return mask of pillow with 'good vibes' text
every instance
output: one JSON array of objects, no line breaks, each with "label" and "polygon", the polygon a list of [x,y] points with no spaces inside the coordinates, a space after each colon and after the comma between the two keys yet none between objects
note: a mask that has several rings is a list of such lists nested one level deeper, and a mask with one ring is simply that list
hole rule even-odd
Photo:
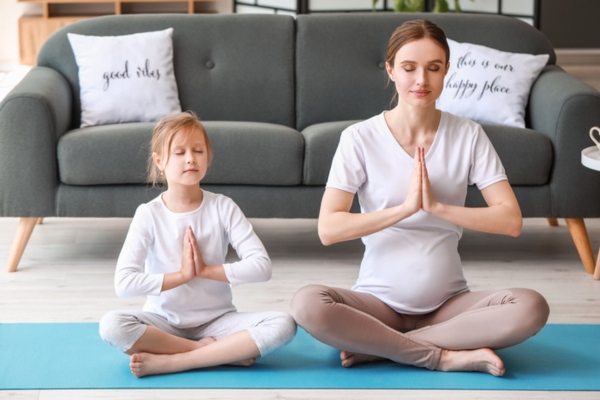
[{"label": "pillow with 'good vibes' text", "polygon": [[80,99],[81,103],[81,127],[126,122],[155,122],[165,116],[181,112],[173,65],[172,28],[161,31],[149,32],[118,36],[90,36],[68,33],[68,38],[72,47],[79,70]]},{"label": "pillow with 'good vibes' text", "polygon": [[549,54],[537,55],[503,52],[484,46],[467,43],[461,43],[448,39],[450,50],[450,68],[445,78],[443,91],[437,102],[437,107],[444,111],[482,123],[492,123],[520,127],[525,127],[525,111],[531,87],[533,83],[549,59]]}]

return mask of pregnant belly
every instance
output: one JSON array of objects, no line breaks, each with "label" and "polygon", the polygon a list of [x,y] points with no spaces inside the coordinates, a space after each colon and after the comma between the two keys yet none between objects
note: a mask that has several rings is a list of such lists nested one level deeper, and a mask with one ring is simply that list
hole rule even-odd
[{"label": "pregnant belly", "polygon": [[453,234],[432,236],[430,232],[417,232],[399,240],[398,236],[380,237],[375,243],[367,244],[365,254],[357,283],[354,290],[373,294],[399,312],[412,313],[426,313],[438,308],[446,299],[467,289],[466,281],[463,274],[461,261],[457,250],[458,238]]}]

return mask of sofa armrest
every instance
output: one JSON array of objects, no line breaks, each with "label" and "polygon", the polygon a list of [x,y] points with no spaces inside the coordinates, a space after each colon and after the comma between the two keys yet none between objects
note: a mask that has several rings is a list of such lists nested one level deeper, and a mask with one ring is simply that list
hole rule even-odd
[{"label": "sofa armrest", "polygon": [[581,165],[581,150],[594,144],[589,137],[589,131],[592,126],[600,126],[600,92],[568,74],[558,66],[547,66],[533,85],[529,105],[529,115],[532,128],[548,136],[553,142],[554,159],[550,184],[554,217],[567,218],[600,218],[600,172],[591,170]]},{"label": "sofa armrest", "polygon": [[58,183],[56,149],[57,140],[68,130],[71,119],[72,97],[70,86],[61,74],[52,69],[43,67],[34,67],[6,97],[0,104],[0,216],[21,217],[43,217],[55,215],[55,194]]}]

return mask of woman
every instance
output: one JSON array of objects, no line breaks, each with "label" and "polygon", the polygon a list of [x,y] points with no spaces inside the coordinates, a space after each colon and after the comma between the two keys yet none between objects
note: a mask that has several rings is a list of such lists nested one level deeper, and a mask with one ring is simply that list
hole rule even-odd
[{"label": "woman", "polygon": [[[419,20],[404,23],[393,33],[388,45],[386,70],[397,91],[398,103],[393,109],[350,127],[343,132],[332,165],[320,212],[318,228],[320,238],[325,245],[362,237],[365,251],[356,285],[350,290],[314,285],[301,288],[292,300],[293,314],[298,324],[317,339],[341,350],[342,366],[349,367],[358,363],[384,358],[400,363],[444,371],[479,371],[502,377],[505,371],[503,363],[493,350],[517,344],[536,334],[547,322],[549,308],[544,298],[535,291],[524,289],[470,292],[464,277],[457,247],[463,228],[486,232],[517,236],[521,233],[522,219],[517,201],[496,152],[479,124],[435,109],[436,101],[442,92],[444,79],[449,67],[449,49],[444,32],[430,21]],[[479,188],[488,206],[483,208],[464,207],[468,184]],[[362,213],[357,214],[349,212],[355,193],[359,195]]]}]

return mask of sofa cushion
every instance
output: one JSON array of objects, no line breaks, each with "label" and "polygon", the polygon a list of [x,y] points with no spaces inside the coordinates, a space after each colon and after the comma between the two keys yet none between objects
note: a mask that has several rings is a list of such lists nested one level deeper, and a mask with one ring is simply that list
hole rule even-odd
[{"label": "sofa cushion", "polygon": [[[304,143],[302,135],[294,129],[278,125],[265,123],[205,121],[204,124],[213,147],[214,157],[212,165],[202,183],[221,184],[275,185],[296,185],[301,183]],[[138,184],[146,182],[146,171],[149,152],[149,145],[154,123],[131,123],[124,124],[99,126],[73,130],[64,135],[59,141],[57,151],[60,182],[71,185],[93,185]]]},{"label": "sofa cushion", "polygon": [[[553,160],[553,151],[550,139],[538,132],[528,129],[517,128],[499,125],[481,124],[490,139],[503,163],[509,182],[513,185],[542,185],[548,183]],[[312,125],[302,131],[305,142],[306,150],[303,182],[307,185],[322,185],[326,184],[332,160],[338,144],[341,133],[347,127],[358,121],[339,121]]]},{"label": "sofa cushion", "polygon": [[491,124],[481,124],[497,152],[504,166],[509,181],[513,186],[530,185],[543,185],[549,182],[553,161],[553,149],[551,140],[546,136],[534,130]]},{"label": "sofa cushion", "polygon": [[71,130],[60,138],[57,147],[57,153],[59,176],[61,182],[73,185],[120,184],[142,183],[146,181],[146,165],[149,153],[149,145],[154,123],[130,123],[125,124],[106,125],[90,127]]},{"label": "sofa cushion", "polygon": [[351,125],[360,121],[356,120],[342,121],[321,123],[310,126],[302,131],[305,143],[305,151],[303,183],[306,185],[325,185],[327,181],[331,166],[332,159],[337,148],[342,131]]},{"label": "sofa cushion", "polygon": [[213,162],[203,182],[209,184],[241,184],[281,186],[286,185],[301,185],[304,148],[304,140],[301,134],[294,129],[279,125],[264,123],[209,121],[204,123],[213,148],[214,154]]}]

